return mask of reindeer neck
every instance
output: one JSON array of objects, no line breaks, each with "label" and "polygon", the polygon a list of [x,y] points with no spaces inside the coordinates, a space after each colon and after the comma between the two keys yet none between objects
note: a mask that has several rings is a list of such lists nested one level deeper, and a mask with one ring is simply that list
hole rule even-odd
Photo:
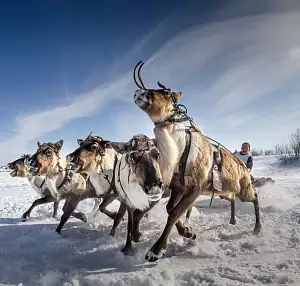
[{"label": "reindeer neck", "polygon": [[30,183],[33,183],[34,179],[36,176],[33,176],[29,173],[27,173],[25,177],[26,178],[27,178]]},{"label": "reindeer neck", "polygon": [[112,148],[107,148],[105,154],[102,158],[102,160],[98,171],[102,171],[100,170],[106,171],[113,170],[114,168],[115,161],[115,157],[120,158],[121,156],[121,154],[116,151]]},{"label": "reindeer neck", "polygon": [[123,154],[121,158],[118,161],[115,171],[115,181],[116,189],[121,200],[128,206],[133,209],[143,210],[149,207],[149,201],[147,196],[142,188],[139,184],[135,175],[131,170],[125,158],[126,154]]},{"label": "reindeer neck", "polygon": [[154,127],[154,132],[157,143],[157,147],[159,150],[161,155],[159,161],[160,168],[164,185],[169,187],[174,172],[178,165],[180,157],[184,149],[185,143],[185,123],[170,124],[166,124]]},{"label": "reindeer neck", "polygon": [[49,172],[47,173],[46,177],[51,179],[53,180],[57,180],[55,179],[62,177],[60,176],[64,176],[66,172],[67,166],[66,160],[64,158],[60,158],[58,162],[54,168]]},{"label": "reindeer neck", "polygon": [[101,164],[99,166],[95,171],[91,172],[88,173],[90,181],[94,187],[98,195],[102,195],[106,193],[110,190],[111,190],[111,186],[113,177],[113,173],[115,168],[115,163],[116,159],[120,158],[121,154],[117,152],[113,149],[107,149],[105,154],[102,158]]}]

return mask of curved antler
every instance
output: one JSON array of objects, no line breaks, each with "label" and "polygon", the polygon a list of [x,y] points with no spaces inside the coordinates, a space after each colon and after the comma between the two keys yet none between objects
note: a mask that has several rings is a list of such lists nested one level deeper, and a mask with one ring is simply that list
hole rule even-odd
[{"label": "curved antler", "polygon": [[[139,61],[136,65],[134,69],[133,76],[134,81],[137,86],[141,89],[146,89],[144,84],[142,80],[140,75],[140,71],[142,67],[144,64],[144,62],[143,61]],[[136,70],[138,66],[138,71],[137,71],[139,82],[140,80],[140,84],[137,82],[136,77]]]},{"label": "curved antler", "polygon": [[171,90],[172,89],[168,88],[159,81],[157,83],[160,88],[167,90]]}]

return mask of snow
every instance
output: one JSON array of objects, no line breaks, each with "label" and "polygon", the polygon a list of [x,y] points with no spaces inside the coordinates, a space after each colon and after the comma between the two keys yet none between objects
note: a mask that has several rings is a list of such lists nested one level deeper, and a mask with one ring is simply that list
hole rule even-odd
[{"label": "snow", "polygon": [[[254,158],[253,176],[271,176],[275,181],[275,185],[266,185],[258,190],[263,230],[257,237],[252,234],[254,226],[253,204],[237,201],[236,226],[229,225],[230,215],[230,203],[224,200],[214,199],[211,208],[208,208],[210,197],[200,197],[196,202],[192,214],[190,224],[196,230],[197,236],[195,241],[188,240],[179,236],[174,228],[170,236],[166,257],[154,263],[147,262],[144,258],[146,253],[162,232],[167,217],[165,209],[166,200],[162,200],[149,214],[149,218],[142,219],[141,228],[143,241],[134,245],[135,255],[126,258],[120,251],[124,245],[126,237],[126,219],[118,228],[115,237],[108,235],[113,222],[102,213],[98,214],[93,222],[90,215],[87,224],[73,218],[64,227],[60,236],[54,231],[59,222],[51,217],[53,204],[39,206],[34,209],[29,220],[22,223],[20,217],[29,207],[36,196],[26,179],[11,178],[8,172],[0,172],[0,285],[62,285],[66,286],[95,285],[121,286],[191,285],[300,285],[300,166],[299,162],[283,168],[277,162],[277,156],[260,156]],[[79,204],[78,211],[91,212],[94,205],[94,200],[88,199]],[[119,203],[115,202],[109,208],[117,210]],[[62,202],[59,208],[59,217],[61,213]]]}]

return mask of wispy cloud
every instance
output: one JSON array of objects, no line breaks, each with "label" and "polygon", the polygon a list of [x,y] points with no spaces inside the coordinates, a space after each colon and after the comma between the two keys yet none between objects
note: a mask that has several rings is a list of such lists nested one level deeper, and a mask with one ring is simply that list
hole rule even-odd
[{"label": "wispy cloud", "polygon": [[[294,95],[300,91],[298,80],[300,73],[300,13],[298,9],[290,10],[285,8],[284,12],[275,12],[231,19],[192,27],[178,34],[169,40],[147,60],[142,72],[145,85],[154,88],[158,79],[175,90],[183,91],[181,102],[186,104],[192,117],[199,119],[196,123],[209,135],[218,139],[231,148],[239,147],[242,141],[247,140],[260,147],[273,146],[291,131],[300,120],[300,113],[295,112],[292,107],[300,103],[300,98]],[[132,80],[132,68],[125,73],[99,87],[76,97],[67,105],[56,107],[29,115],[21,115],[16,118],[14,133],[8,140],[0,143],[1,163],[6,161],[26,150],[27,143],[47,133],[61,128],[67,123],[75,119],[94,115],[107,108],[113,100],[132,102],[133,93],[136,88]],[[151,136],[152,124],[146,115],[136,107],[134,114],[126,110],[115,115],[113,121],[109,123],[114,131],[113,139],[127,140],[134,133],[144,133]],[[163,29],[159,30],[157,28],[134,49],[138,55],[131,54],[122,58],[124,62],[136,62],[141,59],[142,53],[141,48],[151,44]],[[285,106],[284,112],[279,111],[287,99],[291,102]],[[277,112],[267,112],[275,107],[279,107]],[[274,98],[270,106],[270,97]],[[285,127],[289,123],[289,130]]]}]

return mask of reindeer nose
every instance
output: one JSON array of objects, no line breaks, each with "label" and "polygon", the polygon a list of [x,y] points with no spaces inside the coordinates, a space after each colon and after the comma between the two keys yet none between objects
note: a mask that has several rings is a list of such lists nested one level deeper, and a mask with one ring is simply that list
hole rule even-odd
[{"label": "reindeer nose", "polygon": [[75,156],[73,156],[70,154],[66,156],[66,159],[67,163],[71,163],[73,161],[74,157]]},{"label": "reindeer nose", "polygon": [[27,161],[29,166],[32,167],[36,167],[36,161],[33,159],[28,159],[28,161]]},{"label": "reindeer nose", "polygon": [[162,187],[163,184],[161,179],[158,179],[157,181],[157,185],[159,188],[163,188]]}]

